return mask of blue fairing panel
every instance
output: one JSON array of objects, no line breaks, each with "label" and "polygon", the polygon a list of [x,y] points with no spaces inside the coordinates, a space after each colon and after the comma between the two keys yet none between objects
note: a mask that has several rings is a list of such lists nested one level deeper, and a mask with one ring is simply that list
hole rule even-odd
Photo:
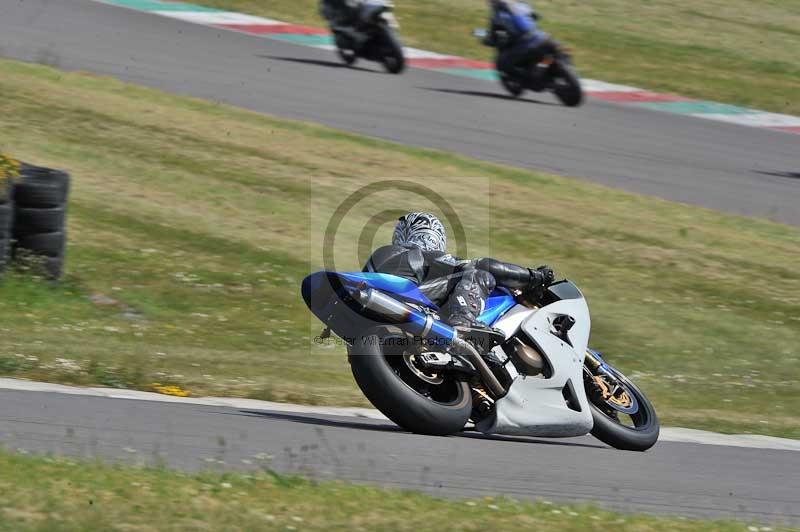
[{"label": "blue fairing panel", "polygon": [[308,304],[313,294],[322,286],[331,284],[337,278],[342,286],[347,289],[356,287],[363,284],[370,288],[374,288],[393,295],[407,302],[419,304],[433,309],[437,308],[417,287],[413,282],[401,277],[383,273],[351,272],[344,273],[321,271],[310,275],[304,280],[302,289],[304,298]]},{"label": "blue fairing panel", "polygon": [[490,326],[496,322],[496,321],[516,304],[515,299],[508,291],[503,288],[499,288],[493,292],[487,300],[483,313],[477,319],[485,324]]}]

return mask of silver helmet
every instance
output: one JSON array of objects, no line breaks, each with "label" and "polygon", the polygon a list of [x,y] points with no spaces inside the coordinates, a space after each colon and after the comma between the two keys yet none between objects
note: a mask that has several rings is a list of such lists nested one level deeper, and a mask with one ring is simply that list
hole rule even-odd
[{"label": "silver helmet", "polygon": [[417,247],[425,251],[439,251],[443,253],[446,249],[447,239],[444,226],[437,217],[432,214],[424,212],[411,212],[400,217],[395,227],[392,240],[393,245],[412,246]]}]

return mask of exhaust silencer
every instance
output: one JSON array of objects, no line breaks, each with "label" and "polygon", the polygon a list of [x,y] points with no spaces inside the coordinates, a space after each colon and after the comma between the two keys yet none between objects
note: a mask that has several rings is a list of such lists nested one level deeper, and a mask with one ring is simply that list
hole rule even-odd
[{"label": "exhaust silencer", "polygon": [[363,309],[391,323],[406,325],[407,331],[436,345],[450,345],[456,337],[456,331],[451,327],[434,319],[429,315],[375,289],[369,288],[364,290],[360,289],[352,292],[352,297],[361,305]]},{"label": "exhaust silencer", "polygon": [[391,323],[404,325],[409,332],[425,340],[430,344],[442,346],[452,346],[456,352],[463,354],[473,365],[477,369],[488,388],[497,398],[502,397],[507,391],[498,380],[473,345],[461,338],[455,329],[410,306],[375,289],[358,289],[352,292],[353,299],[361,305],[362,309]]}]

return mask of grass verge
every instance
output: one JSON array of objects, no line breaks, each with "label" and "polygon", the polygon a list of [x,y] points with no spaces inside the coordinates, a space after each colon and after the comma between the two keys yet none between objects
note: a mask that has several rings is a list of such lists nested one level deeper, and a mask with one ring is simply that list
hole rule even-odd
[{"label": "grass verge", "polygon": [[410,492],[394,491],[336,483],[317,483],[267,472],[250,474],[184,473],[162,469],[143,469],[94,463],[77,463],[72,460],[15,456],[0,451],[0,470],[5,471],[0,481],[0,531],[134,530],[139,531],[217,530],[222,531],[282,530],[484,530],[487,523],[501,530],[527,530],[602,531],[611,529],[644,532],[667,531],[741,531],[749,529],[741,523],[616,514],[591,507],[558,506],[545,503],[523,503],[508,499],[485,498],[480,500],[448,501]]},{"label": "grass verge", "polygon": [[[703,99],[733,103],[781,113],[800,114],[800,56],[797,52],[797,41],[800,36],[800,2],[767,0],[653,0],[645,2],[633,0],[595,0],[591,2],[559,2],[555,0],[541,0],[534,3],[543,16],[542,25],[545,30],[572,48],[578,68],[583,76]],[[407,0],[398,3],[397,11],[404,43],[426,49],[481,59],[490,59],[491,50],[480,45],[471,35],[471,30],[486,24],[488,14],[485,2],[472,0]],[[318,26],[324,24],[318,14],[316,0],[273,0],[267,3],[257,0],[197,0],[200,4]]]},{"label": "grass verge", "polygon": [[[470,250],[529,265],[547,262],[584,288],[593,311],[592,343],[650,394],[665,424],[717,430],[800,437],[800,421],[794,408],[800,399],[800,273],[797,269],[800,229],[758,220],[737,217],[613,190],[574,180],[503,167],[435,151],[411,148],[203,101],[174,96],[104,78],[0,60],[0,144],[21,159],[72,171],[74,178],[69,220],[68,277],[55,287],[20,273],[7,275],[0,285],[0,374],[69,383],[171,390],[321,404],[366,404],[349,373],[343,349],[311,343],[318,328],[298,296],[301,277],[322,265],[315,242],[325,225],[319,214],[332,211],[348,192],[377,175],[416,179],[442,193],[460,211],[482,205],[481,214],[461,217],[467,231],[486,238]],[[345,220],[336,247],[358,241],[358,231],[382,204],[399,210],[427,207],[419,197],[391,193],[379,201],[359,203]],[[389,224],[382,224],[375,241],[390,238]],[[359,260],[346,257],[340,267],[357,269]],[[463,187],[464,175],[485,188]]]}]

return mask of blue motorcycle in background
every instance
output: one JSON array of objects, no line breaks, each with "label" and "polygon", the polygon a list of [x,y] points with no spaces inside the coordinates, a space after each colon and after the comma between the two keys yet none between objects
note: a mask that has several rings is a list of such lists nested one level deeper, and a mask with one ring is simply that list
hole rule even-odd
[{"label": "blue motorcycle in background", "polygon": [[470,420],[481,433],[552,437],[582,436],[589,433],[615,448],[642,451],[657,443],[659,424],[653,405],[629,379],[604,361],[600,354],[588,348],[591,315],[580,289],[568,280],[559,281],[535,293],[497,289],[489,297],[479,320],[504,334],[454,328],[442,321],[435,306],[413,282],[401,277],[378,273],[321,271],[304,278],[301,294],[312,313],[326,325],[323,337],[333,332],[346,342],[351,370],[359,387],[374,406],[395,423],[412,432],[435,435],[447,435],[462,431]]}]

